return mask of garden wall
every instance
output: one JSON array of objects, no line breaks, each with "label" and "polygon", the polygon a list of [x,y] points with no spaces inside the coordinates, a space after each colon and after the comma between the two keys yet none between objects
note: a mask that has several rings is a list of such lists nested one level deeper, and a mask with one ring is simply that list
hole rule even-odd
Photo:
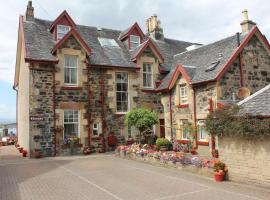
[{"label": "garden wall", "polygon": [[219,140],[219,144],[220,160],[224,161],[228,165],[229,171],[229,179],[234,181],[238,181],[247,183],[261,185],[266,187],[270,187],[270,142],[270,138],[266,138],[262,141],[249,141],[244,139],[236,138],[221,137]]}]

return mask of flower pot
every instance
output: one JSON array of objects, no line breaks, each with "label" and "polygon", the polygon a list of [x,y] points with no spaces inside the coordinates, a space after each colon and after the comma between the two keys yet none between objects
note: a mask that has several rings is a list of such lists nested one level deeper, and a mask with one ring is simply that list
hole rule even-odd
[{"label": "flower pot", "polygon": [[27,151],[25,150],[22,151],[22,156],[25,157],[27,156]]},{"label": "flower pot", "polygon": [[41,158],[41,154],[38,150],[37,152],[34,152],[34,157],[37,159]]},{"label": "flower pot", "polygon": [[23,149],[21,146],[19,149],[18,147],[19,152],[22,153]]},{"label": "flower pot", "polygon": [[214,173],[214,175],[215,181],[220,182],[224,181],[224,177],[225,173]]}]

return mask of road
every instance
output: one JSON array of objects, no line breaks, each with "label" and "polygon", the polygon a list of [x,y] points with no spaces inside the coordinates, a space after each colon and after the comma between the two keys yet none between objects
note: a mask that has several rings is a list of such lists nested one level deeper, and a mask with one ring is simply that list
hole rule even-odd
[{"label": "road", "polygon": [[270,190],[229,182],[217,183],[210,179],[178,171],[174,169],[169,169],[114,157],[113,155],[100,154],[87,156],[63,157],[36,159],[21,158],[13,146],[0,148],[0,200],[78,200],[138,200],[179,200],[183,199],[188,200],[260,200],[270,200]]}]

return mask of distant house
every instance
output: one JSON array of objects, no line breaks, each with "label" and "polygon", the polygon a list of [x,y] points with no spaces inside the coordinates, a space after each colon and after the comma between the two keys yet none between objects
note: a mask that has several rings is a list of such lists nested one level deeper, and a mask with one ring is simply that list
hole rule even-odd
[{"label": "distant house", "polygon": [[[169,39],[164,36],[161,24],[156,15],[150,17],[146,22],[146,34],[137,23],[122,31],[76,24],[68,13],[64,11],[53,21],[34,18],[34,8],[29,0],[25,16],[21,16],[19,26],[14,87],[17,91],[17,113],[18,135],[19,144],[32,153],[36,148],[46,151],[50,155],[56,155],[65,139],[73,135],[77,135],[84,146],[93,145],[98,148],[98,138],[101,133],[106,136],[112,132],[120,139],[136,136],[137,132],[133,127],[127,127],[124,123],[124,115],[133,108],[144,107],[157,111],[159,118],[159,123],[153,127],[153,131],[157,136],[170,138],[174,137],[183,143],[187,142],[191,137],[195,137],[194,147],[209,151],[209,139],[204,127],[204,120],[209,112],[209,108],[214,109],[225,101],[239,99],[237,95],[240,88],[247,88],[252,94],[270,83],[269,43],[253,21],[249,21],[246,10],[244,14],[244,20],[241,24],[242,32],[208,45]],[[194,136],[185,128],[187,123],[191,123],[196,128]],[[61,133],[57,131],[59,127],[64,129]]]}]

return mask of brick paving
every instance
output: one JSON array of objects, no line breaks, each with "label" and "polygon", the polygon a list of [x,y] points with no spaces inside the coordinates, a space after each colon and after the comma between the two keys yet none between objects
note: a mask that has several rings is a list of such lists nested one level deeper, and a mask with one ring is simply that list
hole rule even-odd
[{"label": "brick paving", "polygon": [[179,200],[183,199],[188,200],[213,200],[233,200],[256,199],[269,200],[270,194],[270,189],[260,188],[227,182],[220,183],[216,183],[212,180],[166,168],[158,167],[123,159],[117,158],[111,155],[98,154],[98,155],[67,157],[45,158],[39,160],[33,159],[23,158],[16,152],[15,147],[1,147],[0,152],[0,200],[75,200],[79,199],[88,200],[133,200],[137,199],[144,200]]}]

